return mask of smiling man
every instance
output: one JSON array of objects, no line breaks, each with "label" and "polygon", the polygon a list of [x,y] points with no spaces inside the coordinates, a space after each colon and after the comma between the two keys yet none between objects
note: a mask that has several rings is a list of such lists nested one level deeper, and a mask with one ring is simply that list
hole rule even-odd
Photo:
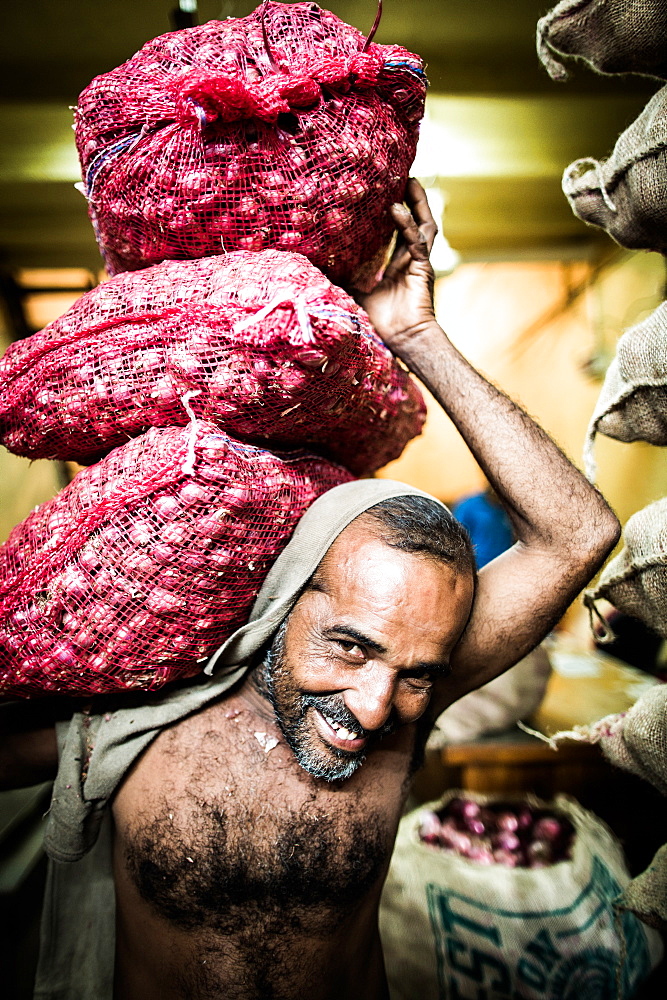
[{"label": "smiling man", "polygon": [[449,655],[469,615],[474,587],[472,559],[468,541],[448,511],[422,497],[406,497],[382,502],[352,522],[334,542],[287,620],[281,625],[264,662],[252,676],[251,683],[273,706],[277,723],[297,762],[312,775],[331,781],[349,778],[383,737],[422,718],[430,701],[434,682],[450,675]]},{"label": "smiling man", "polygon": [[[36,996],[56,1000],[181,1000],[339,1000],[351,997],[379,1000],[388,996],[377,923],[378,904],[399,820],[430,726],[446,706],[516,663],[545,636],[618,539],[618,522],[603,500],[533,420],[464,361],[434,319],[429,253],[436,230],[421,187],[412,181],[407,190],[412,213],[400,205],[391,210],[402,238],[382,282],[361,301],[383,339],[425,383],[457,426],[509,515],[518,542],[475,576],[470,546],[463,531],[440,502],[406,486],[381,480],[344,484],[313,503],[266,580],[248,623],[211,660],[212,677],[133,707],[86,710],[60,729],[60,766],[47,840],[54,862],[44,926],[45,940]],[[57,756],[53,727],[16,727],[4,759],[20,748],[23,778],[36,781],[54,772]],[[112,805],[113,824],[88,856],[106,802]],[[104,895],[107,836],[111,838],[113,889]]]}]

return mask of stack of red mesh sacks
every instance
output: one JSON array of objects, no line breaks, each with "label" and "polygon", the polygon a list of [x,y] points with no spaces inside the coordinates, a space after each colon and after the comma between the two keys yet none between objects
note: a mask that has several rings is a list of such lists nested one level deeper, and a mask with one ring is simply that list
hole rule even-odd
[{"label": "stack of red mesh sacks", "polygon": [[81,298],[65,315],[34,336],[11,347],[0,364],[0,441],[19,455],[91,462],[60,495],[28,516],[1,549],[0,693],[23,696],[56,692],[87,694],[131,688],[151,689],[199,672],[211,652],[245,621],[264,576],[307,508],[320,493],[395,458],[423,425],[424,401],[350,296],[306,260],[303,253],[338,281],[368,280],[392,233],[388,205],[402,197],[423,107],[424,83],[420,60],[398,47],[368,45],[358,32],[312,4],[272,4],[244,19],[229,19],[157,38],[120,68],[94,81],[81,96],[76,128],[91,214],[107,264],[117,276]]}]

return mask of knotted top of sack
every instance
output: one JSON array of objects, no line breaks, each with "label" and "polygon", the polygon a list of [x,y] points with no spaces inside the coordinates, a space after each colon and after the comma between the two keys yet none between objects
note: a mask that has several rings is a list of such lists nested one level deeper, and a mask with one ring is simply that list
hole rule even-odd
[{"label": "knotted top of sack", "polygon": [[394,109],[415,136],[424,105],[426,82],[422,58],[397,45],[368,44],[360,31],[313,3],[291,4],[268,2],[262,12],[259,8],[245,18],[229,18],[162,35],[150,41],[122,65],[94,79],[79,97],[75,118],[76,143],[84,166],[99,148],[131,134],[137,135],[168,126],[233,122],[249,118],[272,122],[280,113],[317,108],[323,103],[323,87],[337,94],[370,93]]},{"label": "knotted top of sack", "polygon": [[662,79],[667,78],[667,56],[664,39],[667,28],[667,6],[663,0],[561,0],[538,21],[536,35],[537,52],[541,62],[553,80],[561,82],[569,79],[569,72],[556,56],[568,56],[580,59],[596,72],[603,75],[633,74]]},{"label": "knotted top of sack", "polygon": [[306,69],[277,70],[257,81],[247,80],[237,74],[216,74],[201,68],[193,69],[174,82],[170,89],[175,98],[178,120],[183,123],[199,120],[203,126],[217,120],[224,123],[249,118],[276,121],[277,115],[317,105],[322,98],[322,87],[330,87],[346,91],[352,88],[369,88],[376,84],[383,65],[382,56],[375,52],[360,52],[350,56],[327,56],[319,58]]}]

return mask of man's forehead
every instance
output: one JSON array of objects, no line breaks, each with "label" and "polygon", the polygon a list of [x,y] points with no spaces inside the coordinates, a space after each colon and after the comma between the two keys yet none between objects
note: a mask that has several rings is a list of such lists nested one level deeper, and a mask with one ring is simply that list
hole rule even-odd
[{"label": "man's forehead", "polygon": [[376,519],[365,513],[355,518],[336,538],[321,561],[314,574],[311,582],[316,586],[353,574],[366,578],[372,570],[392,576],[392,567],[400,566],[403,572],[418,574],[426,562],[439,568],[453,580],[461,574],[449,563],[438,559],[425,552],[405,551],[397,546],[393,537]]},{"label": "man's forehead", "polygon": [[382,536],[382,526],[365,513],[359,515],[344,528],[334,540],[316,569],[315,576],[322,570],[329,573],[341,568],[348,559],[355,563],[355,555],[359,555],[358,561],[362,560],[363,554],[367,549],[372,548],[377,551],[378,557],[382,558],[383,551],[387,550],[385,557],[389,558],[391,554],[391,548]]}]

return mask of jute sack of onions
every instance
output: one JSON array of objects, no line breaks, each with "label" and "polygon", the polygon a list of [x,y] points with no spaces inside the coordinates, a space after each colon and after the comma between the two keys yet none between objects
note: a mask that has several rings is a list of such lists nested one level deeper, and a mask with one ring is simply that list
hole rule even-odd
[{"label": "jute sack of onions", "polygon": [[562,183],[563,190],[575,215],[588,224],[602,228],[620,245],[629,248],[667,252],[667,196],[665,185],[667,170],[667,86],[653,96],[640,116],[619,138],[610,157],[602,162],[589,158],[578,159],[565,170]]},{"label": "jute sack of onions", "polygon": [[[625,614],[641,619],[662,637],[667,639],[667,498],[663,498],[649,505],[630,517],[623,531],[624,548],[607,564],[595,586],[584,593],[584,604],[595,614],[595,601],[599,598],[604,598]],[[598,615],[604,634],[599,638],[604,642],[607,635],[604,620]]]},{"label": "jute sack of onions", "polygon": [[52,693],[89,694],[135,688],[152,689],[201,671],[205,659],[245,621],[269,567],[288,540],[299,518],[321,493],[352,478],[346,470],[305,452],[275,454],[235,441],[207,422],[194,422],[187,428],[151,429],[78,474],[60,494],[31,513],[11,534],[0,550],[0,694],[24,696]]},{"label": "jute sack of onions", "polygon": [[569,74],[555,55],[577,56],[601,74],[638,74],[667,79],[667,53],[665,47],[667,32],[667,0],[560,0],[552,10],[537,22],[537,50],[541,60],[553,80],[566,80]]},{"label": "jute sack of onions", "polygon": [[245,18],[230,18],[163,35],[151,41],[120,67],[94,79],[79,97],[75,118],[76,140],[83,172],[83,185],[96,235],[110,273],[135,269],[167,259],[191,259],[228,250],[274,248],[300,251],[337,282],[347,281],[364,265],[374,274],[394,228],[387,211],[391,203],[402,199],[423,113],[426,84],[422,60],[399,46],[373,44],[354,28],[315,4],[267,2]]},{"label": "jute sack of onions", "polygon": [[564,795],[549,804],[533,798],[495,803],[490,797],[451,791],[438,802],[409,813],[401,823],[381,903],[380,928],[392,1000],[436,1000],[483,996],[488,1000],[542,1000],[630,998],[662,954],[661,938],[630,913],[615,916],[613,903],[629,879],[620,845],[600,820]]},{"label": "jute sack of onions", "polygon": [[65,314],[38,333],[10,346],[0,364],[0,441],[12,452],[33,458],[48,457],[87,463],[152,426],[186,425],[190,411],[240,439],[281,447],[307,446],[322,450],[358,474],[371,472],[400,455],[407,441],[421,432],[426,408],[417,386],[377,336],[363,310],[301,255],[270,250],[257,253],[242,251],[195,261],[167,261],[141,272],[119,275],[81,297]]},{"label": "jute sack of onions", "polygon": [[624,333],[618,343],[616,355],[609,367],[589,426],[584,454],[586,472],[592,482],[595,478],[594,443],[596,433],[602,433],[612,438],[626,442],[641,440],[656,445],[667,445],[667,302],[664,302],[646,319]]}]

